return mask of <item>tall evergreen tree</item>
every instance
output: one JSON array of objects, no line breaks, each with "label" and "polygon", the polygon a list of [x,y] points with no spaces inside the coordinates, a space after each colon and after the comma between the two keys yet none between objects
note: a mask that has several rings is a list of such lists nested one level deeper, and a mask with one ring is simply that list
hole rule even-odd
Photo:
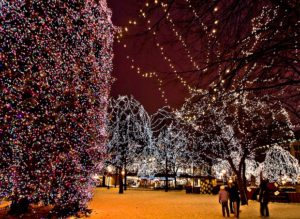
[{"label": "tall evergreen tree", "polygon": [[111,14],[104,0],[95,1],[91,0],[32,0],[8,1],[0,1],[0,107],[0,198],[5,197],[11,198],[16,206],[24,197],[28,203],[41,202],[54,205],[58,211],[67,213],[76,212],[85,208],[87,201],[91,199],[92,176],[101,165],[101,157],[104,151],[104,144],[106,140],[105,119],[111,80],[112,62],[112,44],[114,28],[110,20]]}]

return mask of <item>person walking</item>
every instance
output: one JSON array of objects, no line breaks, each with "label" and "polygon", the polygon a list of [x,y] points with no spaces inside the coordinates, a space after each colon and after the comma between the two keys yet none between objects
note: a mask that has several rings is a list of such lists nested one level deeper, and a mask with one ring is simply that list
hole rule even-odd
[{"label": "person walking", "polygon": [[269,217],[269,211],[268,207],[269,199],[269,195],[268,182],[265,180],[264,180],[261,182],[259,196],[260,208],[260,212],[261,216],[264,216]]},{"label": "person walking", "polygon": [[235,218],[239,218],[240,204],[240,197],[238,188],[236,183],[235,181],[232,187],[232,196],[231,200],[233,201],[234,213]]},{"label": "person walking", "polygon": [[220,188],[219,195],[219,203],[221,203],[222,207],[223,218],[224,216],[225,218],[225,210],[227,214],[227,217],[230,217],[229,214],[228,201],[229,197],[229,193],[225,190],[225,186],[221,186]]},{"label": "person walking", "polygon": [[228,183],[229,200],[229,205],[230,213],[233,214],[234,214],[234,209],[233,204],[234,206],[233,197],[234,193],[233,188],[232,181]]}]

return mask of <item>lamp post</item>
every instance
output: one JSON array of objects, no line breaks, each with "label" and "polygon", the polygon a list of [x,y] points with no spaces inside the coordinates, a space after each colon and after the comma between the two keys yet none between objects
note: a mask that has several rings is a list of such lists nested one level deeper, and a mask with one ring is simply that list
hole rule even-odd
[{"label": "lamp post", "polygon": [[223,169],[221,172],[222,173],[223,183],[225,186],[226,178],[226,170]]},{"label": "lamp post", "polygon": [[287,183],[288,179],[288,177],[287,176],[283,176],[281,179],[281,182],[283,186]]},{"label": "lamp post", "polygon": [[124,190],[126,190],[125,186],[126,187],[124,180],[125,171],[124,168],[121,172],[122,182],[123,180],[123,186]]},{"label": "lamp post", "polygon": [[109,183],[110,185],[110,177],[111,171],[111,167],[110,166],[107,168],[108,172],[108,182],[107,189],[111,188],[110,187]]}]

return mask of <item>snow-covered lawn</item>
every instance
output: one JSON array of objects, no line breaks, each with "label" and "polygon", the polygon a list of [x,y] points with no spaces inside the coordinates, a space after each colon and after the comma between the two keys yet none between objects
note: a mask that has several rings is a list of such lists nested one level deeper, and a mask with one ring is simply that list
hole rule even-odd
[{"label": "snow-covered lawn", "polygon": [[[221,207],[218,203],[218,197],[211,195],[187,194],[183,191],[172,191],[167,193],[162,191],[143,191],[127,190],[123,195],[118,194],[118,190],[113,188],[109,189],[103,188],[96,188],[93,200],[90,203],[89,207],[93,209],[93,212],[90,218],[93,219],[108,219],[112,218],[129,219],[146,219],[168,219],[166,218],[175,219],[179,218],[186,219],[212,219],[223,218],[221,211]],[[270,214],[270,218],[275,219],[300,219],[300,204],[270,203],[269,206]],[[249,206],[241,206],[240,218],[250,219],[251,218],[260,218],[259,209],[259,203],[255,201],[249,201]],[[235,217],[232,214],[231,218]]]}]

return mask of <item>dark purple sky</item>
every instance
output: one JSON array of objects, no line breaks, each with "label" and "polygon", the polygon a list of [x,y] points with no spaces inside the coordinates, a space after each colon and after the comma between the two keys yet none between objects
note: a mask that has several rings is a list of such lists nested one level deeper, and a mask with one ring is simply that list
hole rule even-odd
[{"label": "dark purple sky", "polygon": [[[113,76],[117,79],[112,88],[112,96],[125,95],[132,95],[140,102],[141,102],[149,113],[153,113],[159,108],[165,105],[164,101],[159,90],[158,81],[151,79],[142,77],[136,73],[136,70],[131,69],[131,62],[126,58],[128,54],[135,59],[137,63],[141,68],[143,72],[147,71],[168,72],[170,71],[170,78],[165,74],[162,76],[165,82],[163,88],[169,101],[169,105],[176,107],[180,106],[183,101],[186,94],[186,89],[173,79],[172,73],[163,59],[151,38],[143,39],[143,36],[126,40],[122,40],[122,44],[117,43],[115,39],[114,52],[114,67]],[[139,21],[139,11],[142,6],[137,0],[108,0],[108,4],[114,13],[112,18],[114,25],[122,27],[127,26],[130,19]],[[123,48],[123,42],[127,43],[127,48]],[[170,51],[172,54],[174,51]]]}]

